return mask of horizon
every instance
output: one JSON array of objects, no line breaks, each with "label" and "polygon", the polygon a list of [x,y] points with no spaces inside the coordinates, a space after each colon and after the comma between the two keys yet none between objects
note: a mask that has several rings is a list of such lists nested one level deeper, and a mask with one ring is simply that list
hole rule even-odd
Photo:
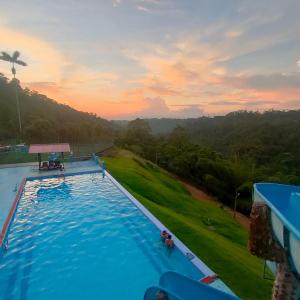
[{"label": "horizon", "polygon": [[[22,85],[78,110],[88,112],[109,120],[129,120],[137,118],[163,118],[182,119],[221,115],[240,110],[260,111],[271,110],[292,110],[300,108],[300,20],[297,15],[300,8],[300,3],[295,0],[282,1],[274,0],[271,7],[268,1],[235,1],[205,0],[184,2],[172,0],[136,0],[88,1],[82,4],[72,0],[36,5],[35,0],[26,1],[26,6],[19,0],[6,3],[0,13],[0,51],[12,52],[19,49],[22,59],[28,63],[28,67],[17,67],[17,76]],[[0,73],[11,79],[10,65],[0,60]]]}]

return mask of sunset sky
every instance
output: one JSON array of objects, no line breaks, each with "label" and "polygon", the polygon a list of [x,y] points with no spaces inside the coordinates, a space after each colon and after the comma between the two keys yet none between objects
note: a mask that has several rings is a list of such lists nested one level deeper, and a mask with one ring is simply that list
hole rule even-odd
[{"label": "sunset sky", "polygon": [[[233,110],[300,109],[300,0],[100,0],[78,0],[44,1],[40,0],[0,1],[0,51],[21,51],[21,57],[29,66],[17,68],[17,75],[23,86],[47,95],[51,98],[80,110],[91,112],[109,119],[131,119],[137,117],[197,117],[203,115],[224,114]],[[0,62],[0,72],[10,78],[10,69],[8,63]]]}]

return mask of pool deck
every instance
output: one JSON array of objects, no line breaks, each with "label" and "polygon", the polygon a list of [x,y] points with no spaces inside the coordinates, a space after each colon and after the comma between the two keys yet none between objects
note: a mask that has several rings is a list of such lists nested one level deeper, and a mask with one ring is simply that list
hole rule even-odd
[{"label": "pool deck", "polygon": [[84,172],[90,172],[100,170],[99,164],[96,164],[94,160],[87,160],[89,161],[84,161],[68,162],[64,163],[65,169],[62,173],[60,170],[44,171],[39,171],[38,168],[37,163],[9,164],[10,165],[0,165],[0,232],[3,227],[8,216],[11,208],[16,197],[20,186],[24,178],[42,176],[52,176],[71,173]]}]

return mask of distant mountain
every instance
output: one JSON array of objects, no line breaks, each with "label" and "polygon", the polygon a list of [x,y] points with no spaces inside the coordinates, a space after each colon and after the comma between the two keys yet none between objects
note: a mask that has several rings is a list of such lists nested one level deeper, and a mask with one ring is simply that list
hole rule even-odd
[{"label": "distant mountain", "polygon": [[[286,171],[300,166],[300,110],[291,110],[289,111],[267,111],[262,113],[245,111],[232,112],[224,116],[210,117],[203,117],[195,119],[189,119],[183,120],[177,124],[184,128],[191,141],[195,143],[212,149],[229,157],[235,156],[240,158],[245,157],[255,158],[257,163],[264,164],[271,162],[274,164],[283,165]],[[162,128],[168,128],[175,123],[166,120],[165,123],[159,123]]]},{"label": "distant mountain", "polygon": [[[230,113],[224,116],[207,117],[203,117],[191,119],[145,119],[150,126],[153,135],[168,135],[178,126],[182,127],[191,142],[211,149],[227,156],[248,157],[255,157],[256,161],[261,163],[265,163],[276,158],[280,163],[284,162],[292,165],[300,165],[300,110],[280,111],[271,110],[264,112],[238,111]],[[123,121],[118,124],[126,128],[127,122]]]},{"label": "distant mountain", "polygon": [[[113,123],[99,117],[93,114],[78,111],[64,104],[60,104],[49,98],[36,92],[31,91],[27,89],[22,89],[18,84],[18,91],[20,102],[21,117],[23,129],[22,140],[28,142],[56,142],[87,143],[96,142],[100,139],[112,139],[114,135],[114,128]],[[19,138],[19,129],[15,93],[15,81],[10,81],[0,74],[0,141],[5,142],[12,141]]]},{"label": "distant mountain", "polygon": [[[298,141],[300,140],[300,110],[280,111],[271,110],[262,113],[247,111],[236,111],[223,116],[193,118],[189,119],[174,119],[162,118],[144,119],[150,126],[151,130],[154,135],[165,135],[171,133],[177,126],[184,127],[192,142],[206,146],[224,154],[231,153],[241,154],[254,152],[261,153],[262,157],[268,156],[268,151],[271,153],[290,153],[291,151],[300,155],[300,145]],[[128,121],[113,121],[121,127],[126,128]]]},{"label": "distant mountain", "polygon": [[194,119],[186,119],[182,125],[186,130],[193,142],[207,146],[217,151],[225,154],[232,153],[239,155],[256,153],[262,159],[275,155],[288,153],[292,153],[300,155],[300,110],[292,110],[288,111],[267,111],[263,113],[256,112],[242,111],[233,112],[224,116],[210,117],[205,117]]}]

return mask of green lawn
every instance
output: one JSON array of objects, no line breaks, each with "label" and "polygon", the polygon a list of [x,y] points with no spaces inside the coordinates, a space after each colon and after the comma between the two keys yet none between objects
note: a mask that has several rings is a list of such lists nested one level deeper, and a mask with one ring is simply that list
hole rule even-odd
[{"label": "green lawn", "polygon": [[15,152],[11,151],[11,152],[0,153],[0,164],[10,164],[21,163],[32,162],[37,161],[37,155],[35,154],[36,155],[20,152]]},{"label": "green lawn", "polygon": [[113,157],[104,157],[109,172],[143,204],[185,243],[202,260],[221,277],[224,282],[241,298],[250,300],[271,299],[271,292],[272,282],[262,279],[263,265],[262,261],[250,255],[247,249],[247,232],[238,224],[234,221],[230,215],[216,204],[195,200],[183,186],[178,181],[165,171],[151,163],[135,156],[131,153],[123,150]]}]

